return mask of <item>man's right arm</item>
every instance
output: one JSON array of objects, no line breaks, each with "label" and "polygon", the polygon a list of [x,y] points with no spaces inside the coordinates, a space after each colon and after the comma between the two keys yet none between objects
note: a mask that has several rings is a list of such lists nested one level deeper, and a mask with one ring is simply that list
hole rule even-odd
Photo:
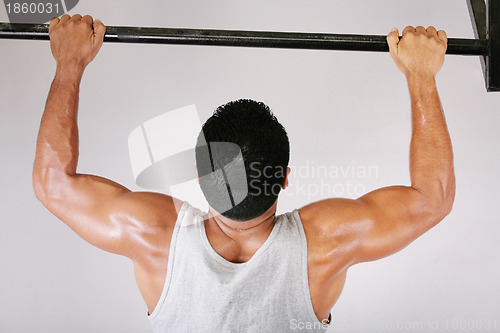
[{"label": "man's right arm", "polygon": [[412,122],[412,135],[410,149],[410,166],[411,186],[392,186],[373,191],[356,200],[342,199],[329,199],[314,203],[301,209],[301,215],[317,224],[322,233],[319,237],[327,247],[339,241],[344,244],[349,244],[345,259],[348,266],[361,262],[376,260],[387,256],[399,251],[442,220],[451,210],[455,193],[455,183],[451,142],[435,83],[435,76],[443,64],[447,41],[444,31],[437,32],[432,26],[427,29],[421,27],[407,27],[403,32],[403,37],[400,41],[397,30],[393,30],[387,37],[392,57],[399,68],[406,75],[411,98]]}]

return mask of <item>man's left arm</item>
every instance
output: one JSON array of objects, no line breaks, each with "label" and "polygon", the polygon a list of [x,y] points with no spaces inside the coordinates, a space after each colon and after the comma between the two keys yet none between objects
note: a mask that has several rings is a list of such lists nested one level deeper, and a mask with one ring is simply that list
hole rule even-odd
[{"label": "man's left arm", "polygon": [[57,63],[56,74],[50,89],[40,127],[33,171],[33,184],[36,196],[47,208],[86,241],[106,251],[126,256],[136,261],[152,251],[160,230],[167,231],[172,228],[176,218],[175,198],[157,193],[132,192],[123,186],[112,181],[98,176],[77,173],[78,155],[78,134],[77,117],[80,82],[86,67],[94,58],[102,45],[106,27],[99,21],[95,21],[89,16],[65,15],[60,19],[52,19],[49,30],[52,52]]}]

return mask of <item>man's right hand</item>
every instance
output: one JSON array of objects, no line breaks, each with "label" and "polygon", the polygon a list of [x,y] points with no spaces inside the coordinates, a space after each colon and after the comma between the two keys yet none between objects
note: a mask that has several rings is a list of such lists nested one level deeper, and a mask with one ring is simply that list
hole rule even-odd
[{"label": "man's right hand", "polygon": [[443,65],[445,53],[447,48],[447,37],[445,32],[441,30],[437,32],[434,27],[430,26],[426,29],[421,26],[415,28],[411,26],[407,26],[403,31],[401,41],[399,38],[398,30],[395,28],[388,34],[387,39],[391,55],[397,66],[405,75],[407,79],[412,77],[425,78],[434,77]]},{"label": "man's right hand", "polygon": [[77,14],[72,17],[66,14],[60,18],[55,18],[50,22],[49,29],[49,34],[51,42],[51,49],[58,66],[69,66],[77,69],[83,72],[86,66],[94,59],[102,45],[106,29],[103,23],[98,20],[94,21],[92,17],[87,15],[83,17]]}]

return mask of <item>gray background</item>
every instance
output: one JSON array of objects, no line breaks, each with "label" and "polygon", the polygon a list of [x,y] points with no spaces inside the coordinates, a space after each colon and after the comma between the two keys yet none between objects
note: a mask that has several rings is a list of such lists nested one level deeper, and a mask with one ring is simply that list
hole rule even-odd
[{"label": "gray background", "polygon": [[[233,99],[248,97],[268,103],[289,132],[292,148],[291,164],[297,168],[308,165],[366,168],[373,165],[378,171],[370,177],[331,177],[322,181],[347,187],[349,182],[366,191],[391,184],[409,184],[408,153],[410,135],[409,98],[404,78],[387,54],[321,51],[270,50],[214,47],[106,44],[87,71],[82,84],[80,110],[80,172],[105,176],[136,190],[128,156],[127,135],[139,124],[166,111],[196,103],[203,122],[216,106]],[[454,145],[457,182],[457,194],[453,212],[439,225],[399,253],[391,257],[351,268],[343,295],[332,311],[334,322],[331,332],[422,331],[487,331],[488,322],[500,329],[500,286],[498,197],[500,160],[498,154],[500,111],[500,93],[486,93],[478,57],[447,56],[445,64],[438,77],[438,85]],[[135,285],[132,266],[128,259],[105,253],[87,244],[53,216],[35,199],[31,185],[31,171],[39,122],[55,67],[47,41],[0,41],[0,142],[1,152],[0,175],[0,332],[150,332],[146,308]],[[151,26],[376,34],[385,34],[394,26],[402,29],[406,25],[433,25],[448,32],[449,37],[473,38],[465,1],[448,0],[432,1],[299,1],[295,0],[251,1],[107,1],[87,0],[80,3],[71,13],[88,13],[110,25]],[[312,201],[338,194],[324,190],[305,196],[297,189],[301,186],[318,186],[322,180],[313,176],[292,176],[290,189],[280,200],[279,212],[285,212]],[[460,320],[478,329],[460,329]],[[7,16],[2,6],[0,20],[6,22]]]}]

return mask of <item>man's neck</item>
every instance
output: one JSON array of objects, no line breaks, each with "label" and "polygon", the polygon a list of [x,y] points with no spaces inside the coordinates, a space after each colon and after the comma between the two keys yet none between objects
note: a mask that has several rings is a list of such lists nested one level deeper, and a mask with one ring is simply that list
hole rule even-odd
[{"label": "man's neck", "polygon": [[268,238],[275,224],[276,203],[264,214],[251,220],[242,222],[229,219],[219,214],[210,208],[209,211],[209,218],[205,222],[207,237],[214,250],[227,260],[233,262],[247,262]]}]

